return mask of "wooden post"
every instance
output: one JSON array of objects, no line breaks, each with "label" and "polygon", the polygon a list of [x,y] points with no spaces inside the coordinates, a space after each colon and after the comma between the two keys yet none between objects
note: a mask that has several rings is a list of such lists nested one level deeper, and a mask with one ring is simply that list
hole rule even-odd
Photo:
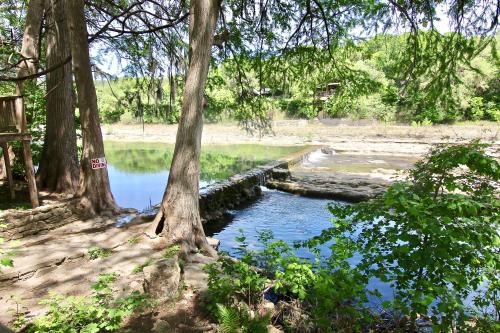
[{"label": "wooden post", "polygon": [[19,125],[20,134],[21,133],[26,133],[28,132],[26,116],[24,101],[23,97],[18,95],[15,101],[16,114],[16,118]]},{"label": "wooden post", "polygon": [[6,171],[8,179],[9,186],[11,199],[14,200],[15,198],[14,184],[13,180],[12,171],[10,164],[10,158],[7,143],[3,142],[0,144],[3,150],[4,159]]},{"label": "wooden post", "polygon": [[23,148],[23,152],[25,164],[26,176],[28,181],[28,185],[31,204],[32,204],[32,208],[37,208],[39,205],[38,195],[34,172],[33,167],[32,157],[30,149],[30,140],[23,140],[22,142]]}]

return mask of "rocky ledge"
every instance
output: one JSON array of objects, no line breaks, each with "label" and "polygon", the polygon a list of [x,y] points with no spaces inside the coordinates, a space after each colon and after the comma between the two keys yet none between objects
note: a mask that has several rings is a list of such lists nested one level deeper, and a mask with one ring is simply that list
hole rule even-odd
[{"label": "rocky ledge", "polygon": [[331,199],[352,202],[359,202],[373,198],[385,192],[385,191],[390,184],[387,180],[366,175],[358,174],[336,173],[294,172],[290,174],[287,170],[276,170],[273,174],[273,178],[267,181],[267,187],[303,196]]}]

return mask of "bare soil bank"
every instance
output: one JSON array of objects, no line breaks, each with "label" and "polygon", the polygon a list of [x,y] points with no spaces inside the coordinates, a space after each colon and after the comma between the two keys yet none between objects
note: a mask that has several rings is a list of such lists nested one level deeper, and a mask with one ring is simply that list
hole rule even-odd
[{"label": "bare soil bank", "polygon": [[[427,151],[430,144],[445,142],[466,142],[477,139],[496,145],[500,145],[500,124],[489,122],[467,123],[452,125],[414,126],[406,125],[351,122],[339,122],[327,124],[318,122],[308,122],[304,120],[277,121],[273,125],[273,133],[261,137],[246,132],[236,124],[208,124],[204,125],[203,144],[226,144],[250,143],[268,145],[301,145],[310,144],[329,145],[340,150],[402,153],[419,155]],[[177,129],[177,125],[146,124],[128,125],[117,124],[104,126],[103,131],[105,140],[116,141],[140,141],[174,143]]]}]

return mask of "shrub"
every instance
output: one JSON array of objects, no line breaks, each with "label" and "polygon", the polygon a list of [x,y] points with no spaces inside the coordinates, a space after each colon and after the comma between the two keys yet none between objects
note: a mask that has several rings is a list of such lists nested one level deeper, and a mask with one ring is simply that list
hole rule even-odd
[{"label": "shrub", "polygon": [[216,316],[219,310],[217,304],[228,306],[237,304],[241,301],[246,302],[251,307],[256,306],[262,296],[262,292],[268,283],[268,279],[264,277],[253,267],[246,262],[242,261],[236,261],[230,258],[222,257],[216,263],[205,266],[205,270],[208,274],[208,285],[210,305],[207,310]]},{"label": "shrub", "polygon": [[217,317],[220,325],[219,330],[220,333],[267,333],[268,331],[267,325],[271,322],[268,314],[262,317],[254,317],[252,318],[250,310],[245,303],[240,303],[240,307],[230,307],[219,304],[217,304]]},{"label": "shrub", "polygon": [[90,260],[94,260],[100,258],[104,258],[109,257],[112,253],[113,252],[109,249],[102,248],[98,247],[91,247],[88,251],[89,256]]},{"label": "shrub", "polygon": [[[329,262],[341,263],[356,253],[362,258],[354,269],[364,275],[366,279],[377,278],[391,284],[396,296],[393,302],[383,304],[393,307],[415,319],[418,314],[431,313],[433,324],[445,331],[455,326],[463,329],[472,315],[464,302],[469,297],[480,292],[484,286],[498,286],[498,265],[500,258],[498,247],[500,237],[499,212],[500,202],[498,198],[500,169],[498,162],[485,154],[485,146],[476,142],[448,147],[440,145],[431,151],[426,161],[419,162],[411,172],[407,182],[394,183],[382,197],[370,202],[349,206],[329,206],[333,216],[334,226],[309,242],[312,247],[318,242],[322,243],[335,239]],[[499,290],[495,289],[488,293],[483,293],[475,302],[476,307],[482,307],[480,299],[491,301],[498,300]]]},{"label": "shrub", "polygon": [[484,109],[483,98],[481,97],[472,97],[470,101],[469,114],[469,118],[472,120],[482,120],[485,114]]},{"label": "shrub", "polygon": [[32,324],[27,328],[27,333],[63,333],[72,332],[91,333],[112,332],[121,328],[123,319],[133,313],[137,308],[150,305],[148,298],[138,292],[134,292],[130,295],[126,297],[114,300],[112,296],[113,292],[112,284],[116,278],[116,274],[101,274],[96,282],[92,287],[92,294],[90,297],[78,296],[65,296],[53,294],[46,300],[41,303],[48,305],[48,311],[46,315],[36,318]]},{"label": "shrub", "polygon": [[108,124],[112,124],[120,121],[121,117],[125,112],[125,109],[119,105],[115,106],[116,105],[105,105],[107,106],[101,108],[101,112],[103,119],[103,123]]},{"label": "shrub", "polygon": [[[298,332],[314,330],[325,331],[360,328],[364,324],[369,323],[370,316],[364,308],[363,302],[367,300],[364,287],[366,282],[361,275],[347,269],[331,268],[313,261],[298,258],[291,247],[281,241],[274,241],[272,233],[266,230],[258,236],[264,250],[256,252],[247,250],[246,238],[242,235],[237,238],[241,260],[221,256],[216,263],[207,265],[205,269],[208,273],[208,310],[218,321],[222,329],[233,333],[239,327],[245,332],[259,332],[250,330],[251,325],[259,325],[270,320],[264,315],[254,317],[255,322],[247,322],[248,313],[258,312],[261,301],[267,297],[284,300],[292,304],[293,312],[282,308],[278,318],[274,318],[273,322],[278,322],[292,331]],[[268,276],[274,278],[269,281]]]},{"label": "shrub", "polygon": [[308,99],[306,98],[301,100],[297,99],[292,99],[288,101],[284,100],[281,104],[281,106],[286,112],[287,116],[294,118],[313,119],[317,114],[318,110],[314,108],[313,102],[310,98]]}]

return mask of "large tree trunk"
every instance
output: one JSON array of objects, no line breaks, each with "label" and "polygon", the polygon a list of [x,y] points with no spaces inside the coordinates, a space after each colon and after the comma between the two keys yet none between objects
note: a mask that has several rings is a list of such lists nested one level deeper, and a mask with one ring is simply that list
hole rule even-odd
[{"label": "large tree trunk", "polygon": [[203,124],[203,97],[211,56],[211,50],[216,23],[220,5],[220,0],[193,0],[190,5],[189,32],[189,68],[183,96],[182,111],[177,133],[175,148],[167,186],[160,209],[152,225],[146,233],[151,237],[158,235],[163,237],[163,242],[167,244],[181,244],[182,255],[187,256],[195,251],[200,250],[209,255],[215,255],[215,251],[209,246],[205,236],[200,217],[199,210],[200,149]]},{"label": "large tree trunk", "polygon": [[105,212],[115,213],[118,209],[110,189],[108,173],[106,168],[92,170],[91,159],[103,158],[105,155],[97,105],[97,97],[90,62],[87,27],[85,19],[84,0],[70,0],[67,4],[67,15],[69,23],[70,41],[78,100],[78,104],[81,120],[83,147],[82,157],[80,163],[80,180],[77,195],[81,198],[79,208],[89,215]]},{"label": "large tree trunk", "polygon": [[[39,60],[39,56],[38,52],[39,48],[40,30],[43,21],[44,5],[44,0],[31,0],[27,9],[25,27],[23,34],[23,39],[20,54],[23,60],[19,65],[18,73],[18,77],[21,77],[35,73],[37,69]],[[5,171],[5,166],[2,158],[0,161],[0,179],[6,176]],[[21,80],[16,86],[16,95],[23,95],[23,84]],[[11,166],[13,164],[15,156],[10,146],[9,149],[9,154],[11,158]]]},{"label": "large tree trunk", "polygon": [[[25,26],[21,50],[20,54],[24,60],[20,63],[18,71],[18,77],[26,76],[35,73],[37,69],[39,60],[39,46],[41,25],[43,21],[44,7],[44,0],[30,0],[27,11]],[[22,80],[17,85],[17,93],[22,95]]]},{"label": "large tree trunk", "polygon": [[[75,194],[78,184],[79,170],[77,152],[77,141],[75,127],[74,105],[72,95],[72,75],[71,62],[48,74],[46,83],[47,95],[47,105],[46,128],[44,143],[40,164],[37,175],[37,180],[41,188],[53,192],[69,194]],[[66,0],[49,0],[47,4],[47,51],[46,58],[48,67],[59,64],[70,56],[69,33],[66,17]]]}]

